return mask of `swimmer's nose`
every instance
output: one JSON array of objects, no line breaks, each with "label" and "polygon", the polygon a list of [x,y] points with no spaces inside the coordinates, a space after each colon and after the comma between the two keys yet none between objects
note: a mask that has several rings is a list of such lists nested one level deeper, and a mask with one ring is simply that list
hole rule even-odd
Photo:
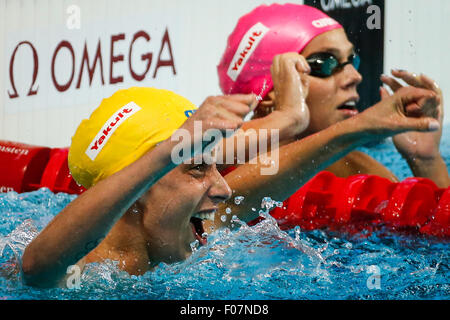
[{"label": "swimmer's nose", "polygon": [[352,64],[347,64],[344,68],[341,73],[342,77],[342,88],[344,89],[348,89],[355,88],[362,82],[363,78],[361,74],[356,70]]},{"label": "swimmer's nose", "polygon": [[231,197],[232,193],[231,189],[225,180],[220,173],[216,170],[215,169],[216,172],[212,178],[213,180],[211,187],[209,190],[209,196],[216,204],[219,203],[223,202],[227,200]]}]

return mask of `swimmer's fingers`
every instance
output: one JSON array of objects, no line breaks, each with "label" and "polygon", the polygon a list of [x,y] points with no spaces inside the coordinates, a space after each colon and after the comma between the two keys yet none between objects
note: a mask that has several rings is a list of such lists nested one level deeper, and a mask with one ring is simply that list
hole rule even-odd
[{"label": "swimmer's fingers", "polygon": [[386,98],[390,97],[390,94],[386,88],[382,87],[380,87],[380,95],[382,100]]},{"label": "swimmer's fingers", "polygon": [[[216,97],[214,102],[216,107],[215,110],[215,114],[212,116],[215,118],[227,121],[231,121],[236,122],[238,128],[242,126],[244,119],[248,116],[250,112],[254,110],[254,106],[256,103],[256,99],[252,100],[246,99],[248,98],[244,96],[238,97],[227,97],[224,96],[220,97]],[[250,106],[246,103],[251,103]],[[254,98],[253,94],[251,97]]]},{"label": "swimmer's fingers", "polygon": [[434,80],[423,74],[422,73],[419,77],[424,87],[428,89],[432,90],[439,94],[442,94],[442,92],[439,86],[438,85]]},{"label": "swimmer's fingers", "polygon": [[413,86],[419,88],[423,88],[431,90],[435,92],[439,95],[442,95],[442,92],[437,83],[433,80],[427,76],[423,74],[418,75],[404,70],[392,70],[391,73],[396,77],[401,79],[406,83],[411,86]]},{"label": "swimmer's fingers", "polygon": [[444,101],[443,100],[443,96],[442,91],[439,86],[434,80],[423,74],[419,76],[425,88],[426,88],[435,92],[436,92],[437,96],[439,100],[439,105],[438,110],[440,119],[441,118],[443,118],[444,114],[444,110],[443,105]]},{"label": "swimmer's fingers", "polygon": [[[429,116],[438,119],[443,118],[442,92],[437,84],[430,78],[422,74],[419,76],[413,73],[403,70],[392,70],[392,75],[401,79],[407,84],[412,87],[425,89],[433,91],[437,96],[432,99],[428,100],[419,110],[414,110],[411,114],[417,114],[422,113],[422,115]],[[399,91],[403,87],[398,81],[390,77],[383,75],[381,78],[382,82],[386,84],[395,92]],[[382,97],[386,97],[386,91],[385,89],[381,91]]]},{"label": "swimmer's fingers", "polygon": [[251,107],[253,107],[254,101],[254,96],[250,95],[246,96],[246,95],[233,96],[217,96],[209,97],[206,99],[204,104],[207,108],[206,113],[207,113],[206,117],[214,117],[233,120],[241,119],[247,115],[251,111]]},{"label": "swimmer's fingers", "polygon": [[223,97],[217,97],[214,102],[217,108],[218,115],[223,114],[224,118],[229,117],[237,117],[242,118],[246,116],[250,111],[250,109],[249,105],[237,101],[229,98]]},{"label": "swimmer's fingers", "polygon": [[406,107],[407,106],[412,103],[416,103],[420,106],[422,105],[425,100],[426,99],[431,98],[435,98],[436,97],[436,93],[430,90],[426,89],[419,88],[413,87],[403,87],[396,92],[395,96],[398,97],[401,101],[402,105]]},{"label": "swimmer's fingers", "polygon": [[310,78],[306,75],[308,74],[300,74],[300,77],[302,85],[301,90],[302,90],[303,98],[306,99],[306,98],[309,94],[309,90]]},{"label": "swimmer's fingers", "polygon": [[424,86],[422,82],[418,76],[414,73],[409,72],[404,70],[392,70],[391,72],[394,77],[402,79],[405,83],[406,83],[411,86],[417,87],[420,88],[424,88]]},{"label": "swimmer's fingers", "polygon": [[418,88],[414,87],[405,87],[396,92],[396,96],[400,99],[402,107],[401,109],[404,114],[408,117],[419,117],[426,118],[439,119],[439,98],[435,92],[431,90]]},{"label": "swimmer's fingers", "polygon": [[309,79],[311,79],[307,76],[311,73],[311,69],[305,58],[301,55],[298,55],[299,57],[296,64],[296,68],[299,73],[300,73],[300,77],[302,85],[303,96],[305,99],[308,95],[309,91]]},{"label": "swimmer's fingers", "polygon": [[404,132],[410,131],[427,132],[432,132],[437,131],[440,129],[440,125],[438,121],[436,119],[428,117],[421,117],[417,118],[411,117],[406,117],[408,118],[404,118],[404,121],[402,125]]},{"label": "swimmer's fingers", "polygon": [[293,106],[297,105],[298,100],[306,98],[309,88],[309,79],[307,76],[311,70],[309,65],[303,56],[295,52],[289,52],[284,54],[276,55],[274,58],[271,67],[272,78],[276,95],[278,98],[278,105],[288,102],[289,105]]},{"label": "swimmer's fingers", "polygon": [[402,97],[402,101],[404,104],[405,116],[402,120],[406,130],[409,131],[429,132],[438,131],[441,127],[440,122],[435,118],[433,112],[429,110],[435,108],[435,101],[436,97],[435,93],[429,90],[421,89],[410,87],[406,87],[400,92],[406,94]]},{"label": "swimmer's fingers", "polygon": [[255,94],[234,94],[232,95],[226,95],[222,97],[225,98],[225,99],[246,105],[248,108],[245,114],[243,115],[245,115],[256,108],[258,104],[258,102],[257,98]]},{"label": "swimmer's fingers", "polygon": [[204,123],[203,130],[212,129],[217,129],[222,130],[239,128],[243,123],[243,117],[249,112],[250,108],[247,104],[241,103],[229,98],[226,98],[222,96],[211,96],[206,99],[194,115],[186,122],[186,126],[189,127],[191,122],[200,121]]},{"label": "swimmer's fingers", "polygon": [[301,55],[298,55],[297,59],[296,66],[297,71],[301,73],[308,74],[311,72],[311,69],[305,58]]},{"label": "swimmer's fingers", "polygon": [[393,92],[397,92],[399,89],[403,88],[403,85],[393,78],[385,75],[382,75],[380,78],[382,82],[388,86]]},{"label": "swimmer's fingers", "polygon": [[243,122],[242,120],[238,120],[238,119],[234,120],[219,118],[217,118],[206,123],[207,128],[205,129],[216,129],[222,132],[222,135],[227,137],[229,132],[226,131],[235,131],[239,129],[242,126]]},{"label": "swimmer's fingers", "polygon": [[302,74],[309,74],[311,70],[309,65],[303,56],[295,52],[289,52],[284,54],[276,55],[274,58],[271,66],[271,70],[272,76],[276,76],[280,73],[285,76],[294,76],[299,73]]},{"label": "swimmer's fingers", "polygon": [[437,119],[439,119],[439,110],[437,106],[439,105],[437,97],[432,97],[426,98],[420,100],[416,103],[412,103],[406,106],[405,107],[406,115],[412,117],[419,117],[423,116],[430,117]]}]

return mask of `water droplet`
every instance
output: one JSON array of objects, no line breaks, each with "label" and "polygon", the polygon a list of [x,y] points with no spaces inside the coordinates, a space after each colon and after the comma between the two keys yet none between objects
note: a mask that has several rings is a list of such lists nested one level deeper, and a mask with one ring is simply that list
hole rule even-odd
[{"label": "water droplet", "polygon": [[199,245],[199,241],[197,240],[193,241],[195,242],[190,243],[190,245],[192,252],[194,252],[198,249]]},{"label": "water droplet", "polygon": [[298,241],[300,240],[300,234],[301,230],[299,226],[297,226],[294,228],[295,236],[295,240]]},{"label": "water droplet", "polygon": [[242,196],[238,196],[236,197],[235,197],[234,201],[236,205],[240,205],[240,204],[244,199],[244,197]]}]

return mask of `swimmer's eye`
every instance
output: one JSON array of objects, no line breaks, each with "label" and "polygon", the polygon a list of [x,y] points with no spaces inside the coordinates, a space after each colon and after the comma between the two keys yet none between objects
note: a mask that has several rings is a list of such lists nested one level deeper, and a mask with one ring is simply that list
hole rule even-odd
[{"label": "swimmer's eye", "polygon": [[355,69],[358,70],[360,63],[360,57],[354,52],[348,57],[346,62],[340,63],[334,54],[327,52],[318,52],[320,53],[315,53],[306,58],[306,60],[311,67],[311,71],[310,75],[315,77],[326,78],[331,76],[335,73],[343,68],[348,64],[352,64]]},{"label": "swimmer's eye", "polygon": [[207,170],[208,166],[207,164],[203,163],[199,164],[197,164],[192,166],[190,169],[190,170],[199,172],[203,172]]}]

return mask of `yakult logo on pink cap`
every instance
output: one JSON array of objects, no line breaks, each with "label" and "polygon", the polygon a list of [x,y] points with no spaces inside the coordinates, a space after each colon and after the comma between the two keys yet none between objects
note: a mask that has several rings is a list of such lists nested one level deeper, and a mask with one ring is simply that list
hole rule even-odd
[{"label": "yakult logo on pink cap", "polygon": [[244,67],[248,59],[256,48],[264,36],[270,29],[261,23],[259,22],[251,27],[243,37],[232,59],[228,69],[227,74],[233,81],[235,81]]}]

